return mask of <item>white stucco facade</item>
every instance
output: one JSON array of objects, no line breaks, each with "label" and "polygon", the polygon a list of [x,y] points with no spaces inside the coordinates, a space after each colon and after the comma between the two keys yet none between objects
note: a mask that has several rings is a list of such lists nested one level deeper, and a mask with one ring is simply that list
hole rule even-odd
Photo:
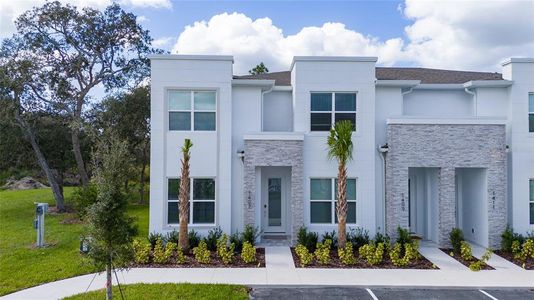
[{"label": "white stucco facade", "polygon": [[[302,164],[302,221],[290,211],[291,191],[291,167],[267,162],[256,168],[255,220],[253,224],[260,227],[264,233],[292,235],[291,226],[296,220],[311,230],[322,232],[336,230],[337,226],[333,219],[327,224],[328,215],[317,210],[328,205],[316,205],[312,213],[312,179],[334,179],[337,175],[337,163],[327,158],[326,139],[329,131],[311,131],[311,95],[315,93],[331,94],[332,103],[336,103],[336,94],[356,95],[355,122],[353,159],[348,166],[348,178],[355,180],[355,222],[348,227],[364,227],[372,235],[386,230],[385,164],[386,152],[380,152],[378,148],[388,143],[388,124],[419,123],[424,125],[441,124],[501,124],[505,125],[507,153],[506,219],[515,230],[522,233],[534,229],[534,224],[530,224],[529,179],[534,179],[534,132],[529,132],[528,105],[530,93],[534,93],[534,59],[512,59],[503,64],[502,80],[471,80],[460,83],[426,83],[420,79],[380,79],[375,72],[377,57],[295,57],[287,75],[287,82],[280,83],[279,78],[269,77],[246,78],[233,76],[231,56],[156,55],[151,58],[151,141],[150,232],[166,232],[177,228],[177,224],[169,224],[168,211],[168,180],[180,176],[180,148],[185,138],[191,139],[194,145],[191,151],[191,178],[212,178],[215,185],[214,221],[208,217],[199,223],[191,222],[190,227],[205,235],[209,229],[219,226],[228,233],[242,230],[247,221],[243,214],[249,200],[243,190],[244,180],[243,163],[245,140],[277,141],[277,145],[283,145],[285,141],[302,140],[302,153],[297,155]],[[214,130],[172,130],[169,126],[169,91],[214,91],[216,101],[216,124]],[[481,199],[471,203],[464,202],[457,226],[470,227],[465,220],[473,216],[480,217],[480,222],[475,219],[477,230],[490,231],[485,214],[477,214],[478,209],[486,210],[490,196],[486,193],[484,169],[478,172],[476,178],[470,178],[471,170],[457,170],[464,187],[457,183],[459,197]],[[422,220],[436,218],[435,194],[411,202],[416,203],[427,201],[434,211],[417,219],[420,228],[413,227],[413,231],[427,232],[429,240],[438,235],[433,227],[421,228]],[[480,244],[488,244],[487,234],[473,236],[472,240]],[[412,208],[413,223],[418,212]],[[274,179],[279,173],[282,185]],[[279,217],[285,225],[277,227]],[[205,209],[197,212],[210,216]],[[280,204],[281,214],[274,207]],[[319,194],[329,189],[324,187],[318,192]],[[337,116],[333,110],[332,119]],[[468,148],[478,145],[464,145]],[[282,193],[277,192],[281,185]]]}]

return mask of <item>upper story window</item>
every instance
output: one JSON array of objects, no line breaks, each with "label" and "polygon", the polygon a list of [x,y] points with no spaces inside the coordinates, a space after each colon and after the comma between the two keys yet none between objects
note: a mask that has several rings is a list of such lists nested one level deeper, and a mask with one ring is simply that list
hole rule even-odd
[{"label": "upper story window", "polygon": [[178,131],[191,131],[192,129],[195,131],[216,131],[216,93],[213,91],[192,91],[170,90],[168,94],[169,126],[169,130]]},{"label": "upper story window", "polygon": [[534,132],[534,93],[529,93],[529,132]]},{"label": "upper story window", "polygon": [[311,124],[310,131],[329,131],[332,126],[337,122],[343,120],[350,120],[356,129],[356,93],[333,92],[331,93],[311,93]]}]

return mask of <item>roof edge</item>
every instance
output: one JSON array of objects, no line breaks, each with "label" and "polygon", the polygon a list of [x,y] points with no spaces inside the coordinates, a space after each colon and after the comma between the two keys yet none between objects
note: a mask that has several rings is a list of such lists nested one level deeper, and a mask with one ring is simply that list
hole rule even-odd
[{"label": "roof edge", "polygon": [[291,63],[289,71],[293,70],[294,64],[298,61],[305,61],[322,62],[320,61],[329,62],[372,62],[376,63],[379,57],[367,56],[294,56]]},{"label": "roof edge", "polygon": [[472,80],[474,81],[469,81],[463,84],[464,88],[468,88],[487,87],[508,87],[512,85],[514,81],[504,80]]},{"label": "roof edge", "polygon": [[514,58],[509,58],[502,62],[501,65],[504,66],[505,66],[512,63],[534,63],[534,57],[516,57]]},{"label": "roof edge", "polygon": [[421,80],[376,80],[375,83],[376,86],[391,87],[414,87],[420,84],[421,84]]},{"label": "roof edge", "polygon": [[234,62],[233,56],[229,55],[192,55],[172,54],[155,54],[153,55],[149,55],[148,58],[152,60],[195,60],[216,61],[229,61]]}]

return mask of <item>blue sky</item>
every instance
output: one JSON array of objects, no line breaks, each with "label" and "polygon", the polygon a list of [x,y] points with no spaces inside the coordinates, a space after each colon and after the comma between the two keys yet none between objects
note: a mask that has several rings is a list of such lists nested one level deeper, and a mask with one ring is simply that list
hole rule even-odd
[{"label": "blue sky", "polygon": [[[245,73],[256,64],[263,61],[271,71],[287,70],[294,55],[329,55],[378,56],[378,66],[416,66],[433,68],[490,71],[500,71],[500,62],[510,57],[534,56],[534,0],[449,0],[433,1],[415,0],[381,1],[185,1],[159,0],[59,0],[79,7],[90,6],[101,10],[113,2],[118,2],[126,10],[138,15],[140,24],[151,32],[155,46],[180,54],[222,54],[234,56],[234,72],[239,75]],[[36,5],[42,5],[45,0],[0,0],[0,38],[11,35],[14,31],[13,20],[24,11]]]},{"label": "blue sky", "polygon": [[226,12],[236,12],[243,13],[253,19],[268,17],[287,34],[296,34],[302,27],[318,25],[328,22],[339,22],[345,24],[347,28],[366,33],[381,39],[387,39],[402,36],[404,27],[410,24],[398,9],[399,5],[403,5],[403,1],[315,1],[309,2],[301,1],[173,1],[173,8],[169,10],[138,8],[130,9],[134,13],[147,17],[148,21],[142,24],[150,30],[154,38],[177,35],[186,26],[200,20],[208,20],[214,15]]}]

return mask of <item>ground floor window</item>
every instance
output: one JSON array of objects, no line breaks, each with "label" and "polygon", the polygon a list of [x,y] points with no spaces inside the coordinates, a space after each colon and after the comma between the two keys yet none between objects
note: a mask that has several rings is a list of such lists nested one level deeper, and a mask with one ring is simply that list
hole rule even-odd
[{"label": "ground floor window", "polygon": [[529,193],[530,197],[529,198],[530,224],[534,224],[534,179],[530,179],[529,182]]},{"label": "ground floor window", "polygon": [[[189,224],[215,224],[215,179],[211,178],[192,178],[190,186],[189,217]],[[173,224],[179,224],[179,196],[180,178],[168,178],[168,184],[167,189],[168,193],[167,202],[167,223],[172,225]]]},{"label": "ground floor window", "polygon": [[[337,224],[336,204],[337,204],[337,178],[312,178],[310,181],[310,222],[314,224]],[[348,205],[347,224],[356,224],[356,179],[352,178],[347,180],[347,199]]]}]

